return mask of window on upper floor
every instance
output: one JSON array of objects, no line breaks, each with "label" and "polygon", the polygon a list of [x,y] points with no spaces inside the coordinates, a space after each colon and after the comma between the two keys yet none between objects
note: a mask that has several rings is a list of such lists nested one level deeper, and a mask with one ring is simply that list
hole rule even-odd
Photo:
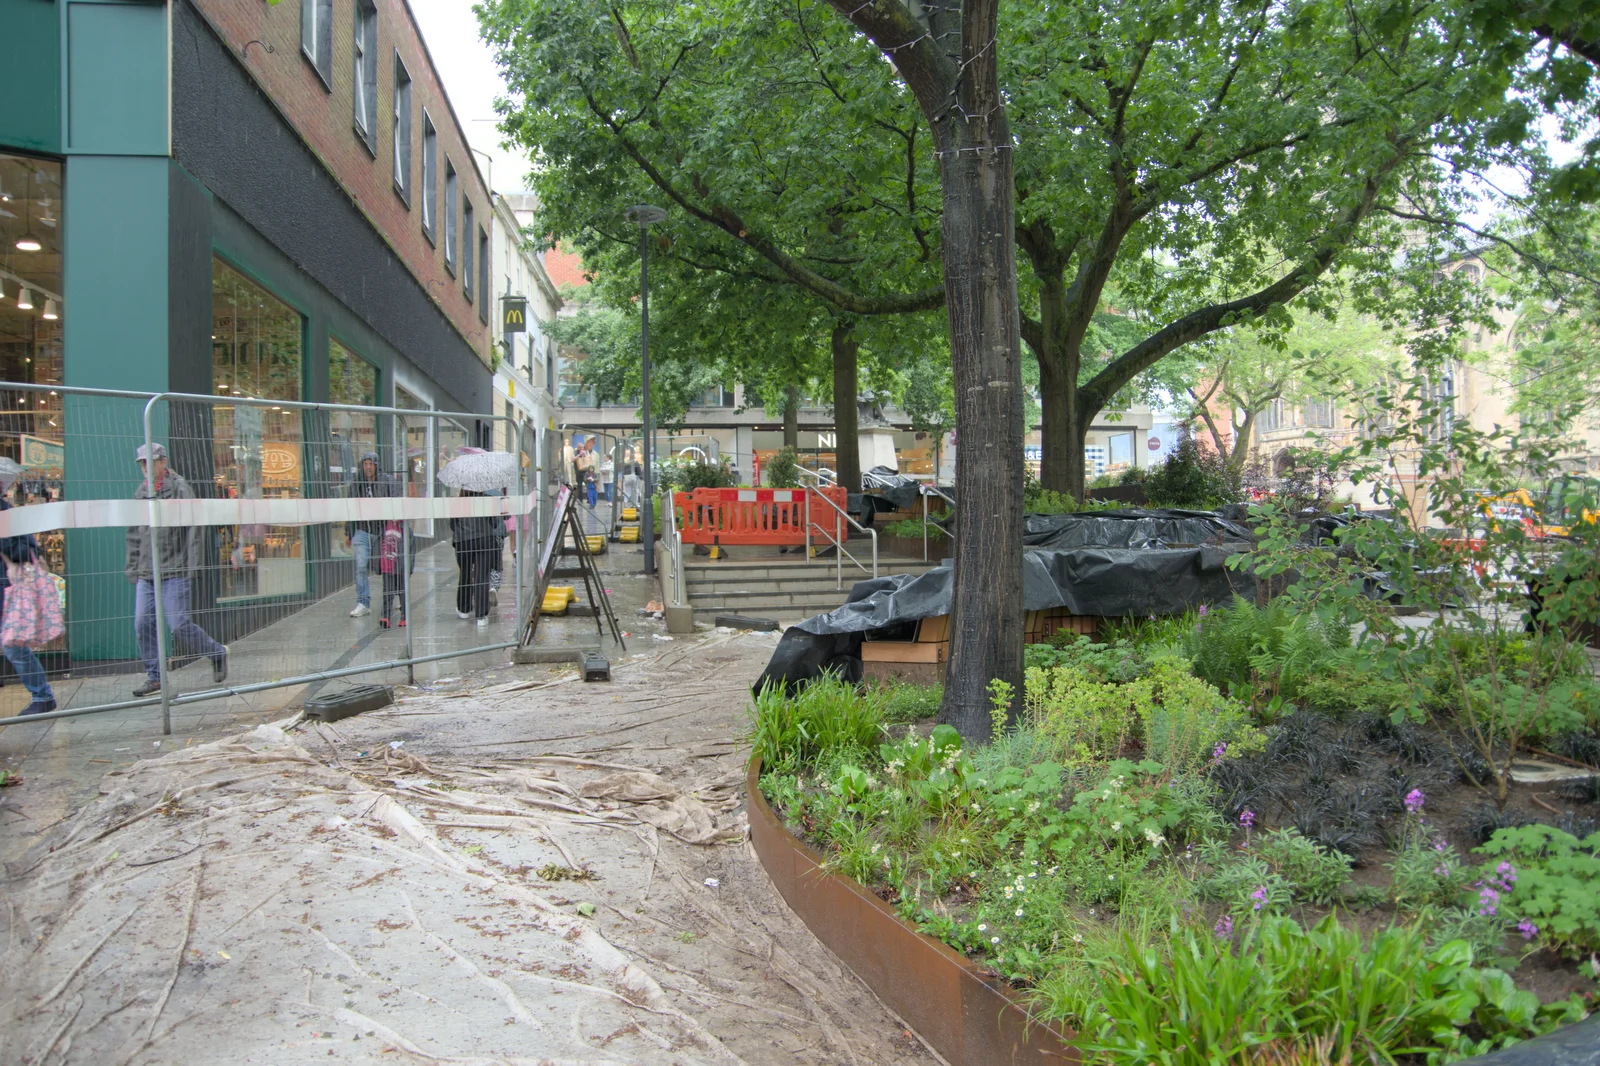
[{"label": "window on upper floor", "polygon": [[489,280],[489,236],[480,226],[478,230],[478,282],[481,298],[479,302],[479,318],[481,323],[488,324],[490,299]]},{"label": "window on upper floor", "polygon": [[411,200],[411,79],[397,51],[394,58],[393,118],[394,122],[392,171],[395,190],[409,207]]},{"label": "window on upper floor", "polygon": [[1314,399],[1306,402],[1304,410],[1304,417],[1305,425],[1309,428],[1334,428],[1338,417],[1338,410],[1336,404],[1330,399]]},{"label": "window on upper floor", "polygon": [[437,133],[425,108],[423,112],[422,208],[422,231],[430,243],[436,243],[438,190],[437,157]]},{"label": "window on upper floor", "polygon": [[458,184],[456,171],[446,155],[445,162],[444,193],[444,255],[446,268],[454,275],[456,270],[458,235],[458,199],[457,190]]},{"label": "window on upper floor", "polygon": [[475,248],[473,240],[475,213],[470,200],[463,196],[461,206],[463,222],[462,229],[462,275],[463,291],[469,303],[474,299],[474,256]]},{"label": "window on upper floor", "polygon": [[331,91],[332,59],[331,51],[332,41],[332,0],[301,0],[301,34],[302,52],[321,78],[326,88]]},{"label": "window on upper floor", "polygon": [[353,125],[359,137],[371,153],[376,157],[377,97],[377,11],[371,0],[356,0],[354,7],[353,50]]}]

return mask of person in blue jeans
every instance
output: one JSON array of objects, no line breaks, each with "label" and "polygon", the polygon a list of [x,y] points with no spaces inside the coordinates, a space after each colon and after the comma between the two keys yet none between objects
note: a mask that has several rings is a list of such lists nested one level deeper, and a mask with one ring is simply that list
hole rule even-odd
[{"label": "person in blue jeans", "polygon": [[[189,617],[190,576],[200,567],[201,537],[194,527],[162,526],[157,539],[161,577],[161,594],[165,620],[176,646],[209,658],[213,666],[213,681],[220,686],[227,678],[229,649],[215,640]],[[135,586],[135,630],[148,679],[132,692],[137,697],[149,696],[161,689],[151,530],[148,526],[132,526],[127,528],[125,574]],[[146,446],[140,446],[136,454],[141,476],[134,498],[141,501],[151,498],[145,474],[147,463],[157,499],[193,498],[193,492],[184,478],[168,468],[166,448],[159,443],[152,446],[153,455],[146,455]]]},{"label": "person in blue jeans", "polygon": [[[3,652],[32,700],[21,713],[26,716],[56,710],[57,704],[43,667],[34,651],[27,647],[5,646]],[[28,534],[0,539],[0,555],[7,561],[21,565],[42,557],[35,536]],[[4,565],[0,563],[0,616],[3,616],[5,596],[9,586],[9,578]],[[12,506],[3,494],[10,490],[11,485],[0,485],[0,511],[9,510]]]},{"label": "person in blue jeans", "polygon": [[[369,576],[375,555],[381,548],[381,542],[386,522],[379,520],[346,522],[347,545],[352,549],[354,568],[354,580],[357,604],[349,613],[350,617],[359,618],[370,614],[371,593]],[[377,453],[369,451],[362,456],[359,476],[352,480],[346,494],[348,498],[386,498],[399,496],[399,487],[395,478],[379,470]]]}]

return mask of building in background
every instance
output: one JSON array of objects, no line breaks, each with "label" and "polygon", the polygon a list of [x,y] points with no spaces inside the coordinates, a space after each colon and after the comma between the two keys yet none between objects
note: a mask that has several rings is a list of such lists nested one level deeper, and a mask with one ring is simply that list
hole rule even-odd
[{"label": "building in background", "polygon": [[[555,399],[556,355],[554,342],[544,329],[559,313],[563,303],[539,255],[528,248],[525,232],[534,222],[536,199],[531,193],[494,194],[493,231],[491,236],[497,292],[494,298],[500,356],[494,379],[495,411],[520,423],[531,422],[542,441],[542,431],[558,429],[559,409]],[[511,451],[510,442],[501,441],[498,446]]]},{"label": "building in background", "polygon": [[[7,381],[490,413],[493,399],[490,197],[405,0],[165,0],[0,0],[0,371]],[[407,440],[373,416],[334,416],[327,455],[296,444],[306,426],[296,411],[233,407],[214,405],[172,464],[204,495],[313,496],[337,492],[359,452],[377,446],[392,470],[418,454],[437,457],[439,440]],[[245,532],[223,527],[212,537],[210,562],[245,559],[247,566],[218,565],[194,604],[215,634],[237,633],[256,605],[331,589],[350,578],[342,545],[321,526]],[[72,407],[53,397],[0,423],[0,453],[61,464],[60,493],[131,495],[138,473],[131,456],[88,447],[87,440],[141,435],[136,404],[114,425],[74,424]],[[104,598],[122,594],[120,535],[95,529],[66,536],[69,611],[81,618]],[[74,659],[124,659],[133,653],[131,633],[78,626]],[[485,434],[471,419],[461,427],[462,441]]]}]

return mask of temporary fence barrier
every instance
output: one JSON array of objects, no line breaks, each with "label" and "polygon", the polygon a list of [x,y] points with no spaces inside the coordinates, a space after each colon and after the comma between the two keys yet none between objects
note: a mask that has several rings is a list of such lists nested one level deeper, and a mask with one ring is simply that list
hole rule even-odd
[{"label": "temporary fence barrier", "polygon": [[[14,454],[23,471],[0,521],[0,537],[34,534],[65,598],[66,633],[38,651],[59,709],[25,718],[2,717],[0,726],[160,704],[167,732],[173,706],[352,676],[403,670],[410,681],[417,665],[514,647],[530,603],[541,523],[532,514],[546,480],[539,433],[502,416],[367,405],[321,404],[239,395],[160,394],[10,383],[0,386],[0,446]],[[450,459],[497,441],[516,441],[514,481],[503,495],[455,496],[437,478]],[[452,519],[477,519],[506,534],[498,552],[488,547],[463,556],[469,578],[500,572],[500,608],[489,628],[474,625],[478,609],[450,544]],[[130,572],[130,545],[154,544],[145,572]],[[136,463],[136,450],[161,445],[166,471]],[[161,685],[144,696],[126,698],[151,667]],[[213,661],[227,645],[226,681],[214,681]],[[364,584],[371,614],[349,617]],[[365,481],[362,456],[376,455],[376,478]]]},{"label": "temporary fence barrier", "polygon": [[[734,545],[796,546],[818,539],[841,540],[842,512],[847,503],[847,492],[841,487],[815,489],[775,489],[703,488],[672,493],[676,527],[683,543]],[[824,514],[827,508],[819,509],[808,524],[807,496],[812,493],[832,502],[837,512]]]}]

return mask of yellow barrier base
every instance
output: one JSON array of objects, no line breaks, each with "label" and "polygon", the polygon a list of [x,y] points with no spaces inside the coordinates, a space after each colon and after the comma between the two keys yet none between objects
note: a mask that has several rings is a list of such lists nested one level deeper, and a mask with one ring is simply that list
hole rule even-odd
[{"label": "yellow barrier base", "polygon": [[641,533],[638,526],[623,526],[619,533],[619,541],[623,543],[639,543],[641,539]]}]

